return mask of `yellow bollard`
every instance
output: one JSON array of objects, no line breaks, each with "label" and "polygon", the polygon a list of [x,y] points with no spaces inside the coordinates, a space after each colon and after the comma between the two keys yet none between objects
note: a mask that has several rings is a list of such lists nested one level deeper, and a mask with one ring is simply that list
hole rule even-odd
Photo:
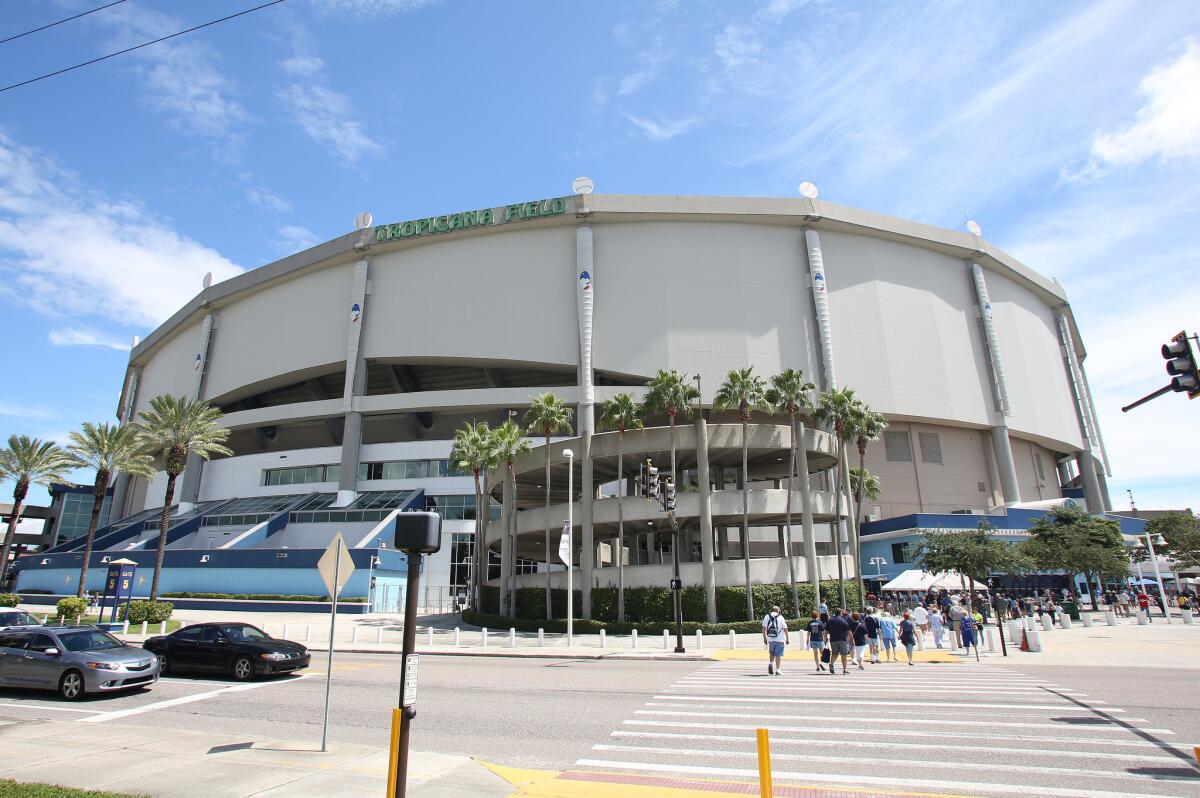
[{"label": "yellow bollard", "polygon": [[1196,746],[1194,749],[1194,755],[1197,761],[1197,765],[1200,766],[1200,746]]},{"label": "yellow bollard", "polygon": [[756,730],[760,788],[761,798],[772,798],[773,794],[768,733],[767,728],[760,728]]},{"label": "yellow bollard", "polygon": [[395,798],[398,761],[399,740],[401,721],[401,709],[393,707],[390,743],[387,790],[386,794],[387,798]]}]

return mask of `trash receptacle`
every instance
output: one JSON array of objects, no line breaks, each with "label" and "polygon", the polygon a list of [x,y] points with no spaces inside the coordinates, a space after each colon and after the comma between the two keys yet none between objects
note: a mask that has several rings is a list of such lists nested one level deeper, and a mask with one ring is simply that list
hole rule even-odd
[{"label": "trash receptacle", "polygon": [[1067,613],[1073,621],[1080,621],[1081,619],[1078,603],[1073,601],[1065,601],[1061,603],[1062,610]]}]

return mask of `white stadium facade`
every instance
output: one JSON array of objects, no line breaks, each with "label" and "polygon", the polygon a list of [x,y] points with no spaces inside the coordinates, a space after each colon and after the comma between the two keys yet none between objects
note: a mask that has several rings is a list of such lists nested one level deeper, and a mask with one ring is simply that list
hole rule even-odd
[{"label": "white stadium facade", "polygon": [[[882,495],[862,509],[870,523],[920,514],[986,514],[1078,497],[1097,513],[1108,509],[1106,461],[1084,371],[1085,351],[1063,288],[970,232],[948,230],[811,199],[601,195],[589,193],[366,227],[206,288],[132,349],[118,415],[130,422],[160,393],[202,398],[223,409],[234,456],[190,462],[177,491],[181,515],[219,515],[170,545],[191,552],[268,542],[243,535],[268,512],[290,512],[290,547],[323,548],[335,531],[377,547],[370,535],[384,511],[408,508],[415,490],[445,514],[445,544],[426,569],[428,606],[465,588],[473,538],[474,482],[446,465],[452,437],[465,421],[519,419],[534,395],[551,391],[576,408],[577,433],[552,445],[554,505],[545,517],[541,441],[516,463],[516,491],[493,474],[494,518],[517,511],[515,539],[494,521],[487,531],[492,585],[531,587],[545,584],[544,528],[553,526],[553,550],[567,512],[565,448],[575,450],[574,561],[583,617],[590,617],[592,588],[616,584],[616,434],[596,429],[597,405],[620,391],[639,397],[658,369],[679,369],[700,385],[703,412],[678,421],[680,552],[683,583],[704,586],[710,598],[715,586],[742,584],[741,489],[750,490],[752,580],[787,582],[787,554],[794,556],[798,582],[835,575],[832,438],[809,422],[803,442],[809,485],[797,484],[792,538],[782,530],[790,433],[786,418],[755,411],[749,432],[750,468],[742,479],[738,414],[713,412],[712,396],[729,370],[751,366],[764,377],[795,367],[819,388],[848,387],[891,423],[883,438],[869,446],[865,465],[882,483]],[[668,585],[672,541],[658,506],[636,496],[624,500],[626,585]],[[161,506],[165,476],[149,482],[118,480],[108,518],[118,520]],[[664,418],[649,418],[646,430],[625,435],[626,472],[648,456],[661,468],[670,464]],[[156,531],[149,526],[126,547],[143,546]],[[856,568],[847,546],[845,567]]]}]

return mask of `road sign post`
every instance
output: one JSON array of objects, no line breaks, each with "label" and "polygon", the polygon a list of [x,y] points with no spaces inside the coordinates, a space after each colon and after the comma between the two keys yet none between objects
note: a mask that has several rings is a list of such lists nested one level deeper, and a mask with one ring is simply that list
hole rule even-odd
[{"label": "road sign post", "polygon": [[353,561],[341,535],[338,533],[318,562],[317,568],[329,593],[331,602],[331,612],[324,707],[322,730],[321,752],[326,752],[331,688],[332,664],[336,622],[337,599],[341,590],[350,577],[354,569]]}]

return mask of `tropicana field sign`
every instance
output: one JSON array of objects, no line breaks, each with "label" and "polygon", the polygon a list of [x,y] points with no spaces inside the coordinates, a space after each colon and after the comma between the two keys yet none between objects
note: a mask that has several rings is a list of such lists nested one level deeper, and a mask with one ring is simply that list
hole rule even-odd
[{"label": "tropicana field sign", "polygon": [[566,212],[568,205],[567,198],[555,198],[507,205],[499,207],[460,212],[390,224],[375,226],[375,238],[377,242],[405,239],[512,222],[562,215]]}]

